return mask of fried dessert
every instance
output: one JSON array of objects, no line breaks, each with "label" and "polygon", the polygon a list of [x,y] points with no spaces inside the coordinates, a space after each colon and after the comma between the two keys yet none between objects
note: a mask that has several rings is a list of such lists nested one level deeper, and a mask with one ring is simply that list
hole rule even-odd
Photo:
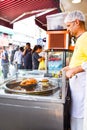
[{"label": "fried dessert", "polygon": [[33,78],[28,78],[30,79],[26,79],[22,80],[22,82],[20,84],[21,87],[24,87],[37,84],[37,80]]},{"label": "fried dessert", "polygon": [[40,81],[44,83],[45,82],[49,82],[49,80],[47,79],[43,79]]},{"label": "fried dessert", "polygon": [[44,89],[47,89],[49,86],[49,80],[47,79],[43,79],[41,80],[42,84],[42,88]]}]

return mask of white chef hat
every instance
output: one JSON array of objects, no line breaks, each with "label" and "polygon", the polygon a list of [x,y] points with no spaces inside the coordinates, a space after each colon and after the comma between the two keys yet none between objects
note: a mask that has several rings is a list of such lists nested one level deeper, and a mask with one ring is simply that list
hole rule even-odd
[{"label": "white chef hat", "polygon": [[85,17],[83,13],[84,12],[82,12],[78,10],[73,10],[75,11],[70,12],[66,17],[64,21],[64,23],[71,22],[75,21],[77,19],[81,21],[84,21],[85,23]]}]

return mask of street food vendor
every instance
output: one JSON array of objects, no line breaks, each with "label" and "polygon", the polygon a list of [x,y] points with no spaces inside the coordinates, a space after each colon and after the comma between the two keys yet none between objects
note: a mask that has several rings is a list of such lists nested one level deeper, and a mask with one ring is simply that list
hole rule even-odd
[{"label": "street food vendor", "polygon": [[65,21],[67,28],[67,29],[71,35],[76,37],[77,40],[76,41],[75,48],[70,62],[69,66],[67,66],[63,69],[66,71],[66,75],[69,79],[71,94],[72,99],[71,112],[71,130],[83,130],[84,113],[84,101],[85,95],[86,79],[86,73],[83,68],[82,66],[83,62],[86,62],[87,60],[87,32],[85,26],[85,17],[83,13],[80,11],[76,10],[71,12],[66,16]]}]

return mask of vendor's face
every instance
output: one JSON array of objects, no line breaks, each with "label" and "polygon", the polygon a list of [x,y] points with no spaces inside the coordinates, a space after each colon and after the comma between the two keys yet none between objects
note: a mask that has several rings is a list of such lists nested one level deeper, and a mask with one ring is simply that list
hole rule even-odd
[{"label": "vendor's face", "polygon": [[67,29],[67,30],[70,34],[72,36],[76,36],[77,30],[78,32],[77,28],[76,21],[72,21],[74,22],[68,22],[66,23]]}]

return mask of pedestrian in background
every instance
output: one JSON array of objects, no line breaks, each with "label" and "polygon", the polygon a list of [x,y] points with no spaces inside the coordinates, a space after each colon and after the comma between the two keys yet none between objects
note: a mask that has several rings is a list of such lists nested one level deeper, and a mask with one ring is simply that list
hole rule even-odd
[{"label": "pedestrian in background", "polygon": [[23,53],[22,55],[23,51],[23,47],[19,47],[19,49],[15,52],[14,57],[14,64],[17,64],[17,69],[23,69],[23,61],[24,63],[23,58]]},{"label": "pedestrian in background", "polygon": [[8,53],[5,46],[3,46],[3,52],[1,54],[1,61],[2,71],[4,79],[8,78],[7,77],[7,75],[9,71],[9,66]]},{"label": "pedestrian in background", "polygon": [[30,43],[26,43],[26,45],[23,52],[24,62],[24,69],[28,70],[32,70],[32,53],[31,44]]},{"label": "pedestrian in background", "polygon": [[42,46],[40,45],[35,45],[32,52],[32,61],[33,69],[38,69],[39,68],[39,64],[41,60],[45,60],[46,59],[38,54],[42,52]]},{"label": "pedestrian in background", "polygon": [[18,51],[19,47],[20,46],[15,46],[11,44],[10,46],[9,44],[9,58],[10,64],[13,64],[14,56],[15,52]]}]

